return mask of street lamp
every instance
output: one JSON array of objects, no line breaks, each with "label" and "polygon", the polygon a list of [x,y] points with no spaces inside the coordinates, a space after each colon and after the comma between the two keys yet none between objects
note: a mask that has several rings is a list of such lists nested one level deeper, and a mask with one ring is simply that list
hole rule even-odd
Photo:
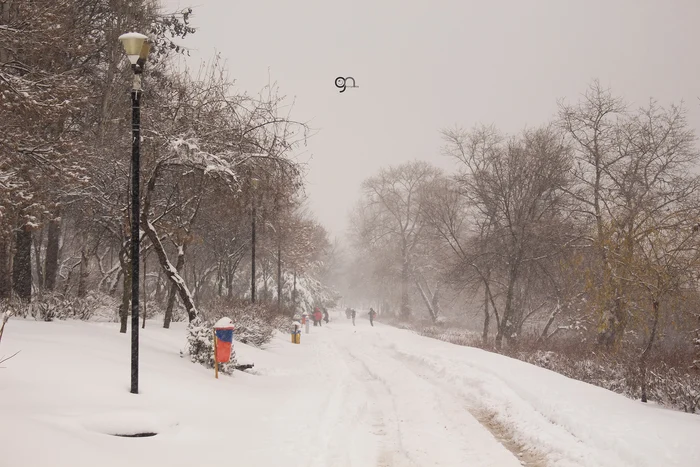
[{"label": "street lamp", "polygon": [[251,259],[251,303],[255,303],[256,299],[256,258],[255,260],[256,252],[256,193],[259,181],[258,179],[254,178],[251,180],[252,192],[252,218],[251,225],[252,229],[251,246],[251,250],[252,254]]},{"label": "street lamp", "polygon": [[119,37],[131,64],[134,75],[131,94],[132,106],[132,150],[131,173],[132,184],[131,191],[131,262],[132,274],[131,278],[132,294],[131,299],[132,309],[131,326],[132,324],[131,345],[131,393],[138,394],[139,328],[139,275],[140,219],[140,118],[141,76],[150,50],[150,46],[147,36],[137,33],[127,33]]}]

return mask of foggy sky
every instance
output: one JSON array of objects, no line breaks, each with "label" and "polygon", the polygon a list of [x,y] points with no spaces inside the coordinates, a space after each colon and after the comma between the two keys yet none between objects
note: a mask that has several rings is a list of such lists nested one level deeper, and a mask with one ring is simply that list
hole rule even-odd
[{"label": "foggy sky", "polygon": [[[684,100],[693,129],[700,130],[700,0],[488,0],[472,1],[348,0],[340,2],[328,0],[165,0],[166,9],[193,6],[193,25],[200,30],[180,44],[192,49],[190,66],[194,68],[220,51],[240,89],[256,94],[271,79],[294,104],[293,118],[309,122],[318,132],[298,154],[299,160],[308,162],[308,188],[312,211],[333,235],[342,235],[347,225],[347,213],[359,197],[360,182],[384,166],[421,158],[449,170],[453,163],[440,155],[440,129],[488,123],[510,133],[549,122],[557,111],[557,99],[577,100],[594,77],[635,106],[645,105],[652,96],[664,105]],[[340,93],[333,83],[337,76],[353,77],[359,87]]]}]

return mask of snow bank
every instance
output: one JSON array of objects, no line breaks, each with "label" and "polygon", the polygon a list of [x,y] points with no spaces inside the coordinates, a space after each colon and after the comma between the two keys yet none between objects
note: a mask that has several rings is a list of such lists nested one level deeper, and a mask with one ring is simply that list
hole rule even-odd
[{"label": "snow bank", "polygon": [[[614,393],[505,356],[433,340],[377,323],[372,327],[362,320],[356,326],[334,311],[330,323],[301,336],[301,345],[292,344],[287,334],[277,332],[264,350],[235,342],[236,353],[242,361],[255,363],[255,374],[238,372],[215,380],[213,372],[178,355],[185,341],[185,325],[177,322],[169,331],[150,321],[141,336],[140,395],[129,394],[130,335],[117,333],[117,324],[70,321],[49,323],[12,319],[1,342],[3,355],[23,351],[0,368],[0,466],[149,466],[187,467],[220,463],[245,466],[354,467],[411,465],[515,467],[527,458],[542,460],[528,463],[553,467],[695,467],[700,465],[700,417],[636,402]],[[158,434],[147,438],[113,437],[146,432]]]},{"label": "snow bank", "polygon": [[[331,365],[319,366],[312,334],[301,337],[304,345],[292,345],[287,335],[276,334],[265,351],[236,342],[235,349],[241,362],[254,362],[257,376],[237,371],[230,377],[213,378],[215,373],[178,355],[185,342],[185,323],[175,323],[167,331],[151,320],[141,334],[140,395],[130,395],[130,335],[119,333],[117,324],[65,321],[48,323],[11,318],[0,346],[3,353],[23,352],[0,368],[0,465],[11,467],[34,467],[38,465],[57,467],[124,467],[186,467],[220,464],[247,466],[330,466],[310,448],[313,443],[326,436],[320,427],[337,424],[349,408],[345,397],[333,405],[325,396],[327,387],[342,387],[342,373]],[[347,438],[362,439],[362,432],[352,436],[352,426],[344,434],[336,455],[352,460],[351,466],[376,465],[375,447],[366,441],[360,446],[346,445]],[[122,438],[112,434],[133,434],[156,431],[156,436],[145,438]]]},{"label": "snow bank", "polygon": [[494,415],[501,424],[510,427],[511,433],[521,444],[546,452],[550,465],[567,466],[617,467],[622,466],[647,467],[694,466],[700,465],[700,417],[644,404],[595,386],[568,378],[557,373],[501,355],[474,348],[458,346],[434,340],[428,340],[409,332],[382,326],[382,338],[386,352],[393,352],[408,365],[424,372],[429,369],[431,377],[460,392],[476,411],[483,410]]}]

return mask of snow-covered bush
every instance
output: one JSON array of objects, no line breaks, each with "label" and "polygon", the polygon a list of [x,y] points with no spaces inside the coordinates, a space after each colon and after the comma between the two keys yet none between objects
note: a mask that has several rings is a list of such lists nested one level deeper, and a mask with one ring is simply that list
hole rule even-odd
[{"label": "snow-covered bush", "polygon": [[274,327],[261,316],[251,313],[239,312],[232,314],[232,320],[234,321],[235,331],[234,333],[236,341],[249,345],[260,347],[270,341],[274,332]]},{"label": "snow-covered bush", "polygon": [[[295,312],[300,315],[305,312],[311,314],[316,306],[323,306],[331,309],[337,302],[340,297],[338,292],[324,285],[319,281],[305,274],[298,274],[296,280],[296,293],[294,289],[294,278],[292,274],[286,273],[284,278],[282,294],[285,302],[289,304],[293,302],[297,305]],[[273,289],[272,299],[276,301],[276,289]]]},{"label": "snow-covered bush", "polygon": [[47,321],[71,319],[75,319],[87,321],[96,316],[109,316],[109,309],[113,310],[117,305],[115,299],[105,294],[97,292],[90,292],[83,298],[69,296],[56,292],[46,292],[35,296],[30,304],[19,301],[12,302],[12,306],[18,316],[25,318],[32,317],[38,320]]},{"label": "snow-covered bush", "polygon": [[[180,352],[182,357],[188,356],[192,362],[198,363],[208,368],[214,368],[214,342],[213,325],[198,318],[189,323],[187,330],[187,344],[185,350]],[[237,363],[234,343],[232,346],[230,361],[226,363],[219,364],[219,371],[224,374],[232,374]]]},{"label": "snow-covered bush", "polygon": [[235,327],[234,334],[236,341],[258,347],[262,346],[270,341],[276,329],[286,333],[290,331],[291,317],[277,314],[274,305],[269,306],[263,303],[249,304],[249,303],[227,300],[218,300],[213,302],[203,314],[211,324],[223,317],[231,318]]},{"label": "snow-covered bush", "polygon": [[[277,329],[286,333],[291,331],[291,317],[278,314],[264,304],[252,304],[221,299],[213,302],[205,309],[201,309],[199,317],[188,325],[186,349],[181,352],[181,356],[188,356],[193,361],[201,364],[208,368],[213,368],[214,363],[213,350],[213,325],[220,319],[226,317],[232,320],[234,327],[234,348],[236,342],[259,347],[269,342]],[[231,374],[237,364],[235,351],[232,347],[231,362],[220,366],[220,371],[226,374]]]}]

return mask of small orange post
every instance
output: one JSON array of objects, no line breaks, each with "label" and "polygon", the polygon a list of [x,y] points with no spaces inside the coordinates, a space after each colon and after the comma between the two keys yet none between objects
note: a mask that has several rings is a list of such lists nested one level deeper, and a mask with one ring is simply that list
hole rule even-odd
[{"label": "small orange post", "polygon": [[214,347],[215,373],[215,378],[218,379],[218,368],[217,347],[217,343],[216,332],[217,331],[213,330],[213,343]]}]

